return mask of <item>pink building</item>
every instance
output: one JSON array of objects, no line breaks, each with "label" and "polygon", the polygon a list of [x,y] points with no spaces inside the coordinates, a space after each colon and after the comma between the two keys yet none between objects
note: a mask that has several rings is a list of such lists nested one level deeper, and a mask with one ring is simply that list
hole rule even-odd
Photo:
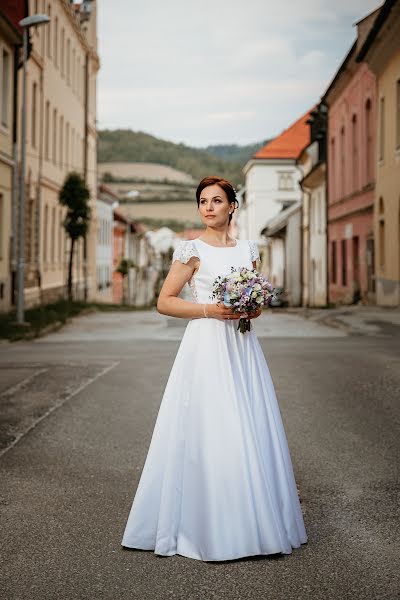
[{"label": "pink building", "polygon": [[364,302],[375,302],[373,218],[375,180],[376,108],[376,84],[375,77],[366,63],[356,63],[356,56],[378,13],[379,9],[357,23],[358,36],[327,90],[323,99],[329,107],[327,164],[328,170],[328,217],[329,301],[335,303],[352,303],[360,299]]}]

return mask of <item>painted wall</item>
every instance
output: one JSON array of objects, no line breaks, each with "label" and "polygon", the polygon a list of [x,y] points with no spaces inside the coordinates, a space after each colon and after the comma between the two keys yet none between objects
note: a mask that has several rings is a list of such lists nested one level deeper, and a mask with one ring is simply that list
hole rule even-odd
[{"label": "painted wall", "polygon": [[[375,77],[366,64],[362,62],[349,82],[329,109],[328,136],[328,161],[329,201],[328,216],[330,267],[329,295],[332,302],[339,303],[351,303],[360,295],[365,302],[374,301],[374,296],[367,270],[368,240],[373,237],[373,213],[375,178],[376,126],[376,86]],[[344,245],[348,250],[343,262],[344,275],[338,276],[338,265],[341,260],[342,239],[346,241]],[[333,271],[333,267],[335,247],[336,247],[336,277]],[[353,254],[358,261],[353,269],[351,261]]]},{"label": "painted wall", "polygon": [[[400,95],[400,50],[396,51],[391,56],[384,69],[378,79],[378,103],[381,108],[381,99],[384,98],[384,106],[383,157],[378,154],[374,223],[375,245],[375,258],[377,303],[381,305],[394,306],[400,305],[400,146],[396,134],[400,127],[400,116],[398,106]],[[378,140],[381,141],[381,131],[382,119],[378,116]]]}]

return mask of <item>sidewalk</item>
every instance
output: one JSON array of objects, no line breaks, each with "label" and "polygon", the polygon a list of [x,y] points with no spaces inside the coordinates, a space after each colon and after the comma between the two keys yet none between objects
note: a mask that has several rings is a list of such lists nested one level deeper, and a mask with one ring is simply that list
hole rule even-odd
[{"label": "sidewalk", "polygon": [[388,307],[356,305],[346,305],[341,307],[327,309],[319,308],[295,308],[277,309],[281,312],[285,311],[291,314],[296,314],[310,321],[321,324],[341,330],[350,335],[361,335],[396,336],[400,335],[400,307]]}]

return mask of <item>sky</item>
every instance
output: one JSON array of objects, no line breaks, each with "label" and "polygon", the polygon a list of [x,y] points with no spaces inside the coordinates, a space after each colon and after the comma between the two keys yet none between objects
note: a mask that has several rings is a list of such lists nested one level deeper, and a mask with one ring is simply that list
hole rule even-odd
[{"label": "sky", "polygon": [[98,48],[101,64],[98,76],[98,129],[122,128],[142,131],[166,140],[202,148],[211,144],[248,144],[274,137],[319,101],[356,37],[355,23],[380,5],[378,0],[210,0],[195,2],[189,0],[98,0]]}]

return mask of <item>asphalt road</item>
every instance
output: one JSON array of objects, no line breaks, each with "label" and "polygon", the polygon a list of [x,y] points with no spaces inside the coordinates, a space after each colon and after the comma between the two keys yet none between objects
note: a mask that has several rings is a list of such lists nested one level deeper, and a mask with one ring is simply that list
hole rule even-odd
[{"label": "asphalt road", "polygon": [[382,335],[355,336],[298,318],[296,323],[280,312],[257,324],[260,339],[275,382],[300,493],[309,543],[284,556],[256,557],[220,562],[203,562],[179,556],[161,557],[150,551],[124,550],[119,543],[146,455],[162,394],[185,326],[180,320],[159,322],[159,314],[140,313],[121,321],[121,313],[80,318],[63,330],[35,342],[0,345],[0,407],[4,425],[0,427],[1,597],[5,600],[175,599],[186,600],[236,599],[393,600],[400,597],[399,487],[400,357],[397,329],[386,328]]}]

